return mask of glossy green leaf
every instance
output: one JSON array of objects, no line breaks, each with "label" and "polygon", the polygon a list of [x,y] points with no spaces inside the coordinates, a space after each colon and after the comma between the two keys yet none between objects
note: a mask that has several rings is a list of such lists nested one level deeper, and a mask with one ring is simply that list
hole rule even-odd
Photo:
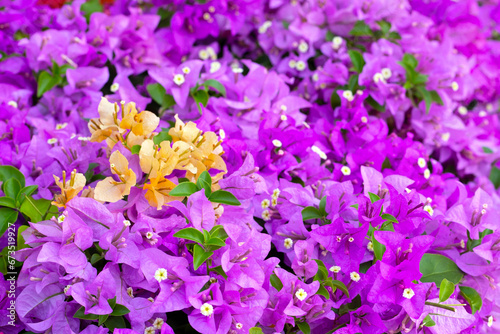
[{"label": "glossy green leaf", "polygon": [[363,58],[363,56],[359,51],[355,50],[349,50],[348,53],[349,55],[355,71],[359,73],[361,73],[365,64],[365,62]]},{"label": "glossy green leaf", "polygon": [[196,102],[196,104],[198,107],[200,114],[202,113],[202,108],[201,110],[200,104],[206,107],[208,103],[209,97],[208,93],[204,90],[197,90],[193,95],[193,97]]},{"label": "glossy green leaf", "polygon": [[211,237],[206,243],[207,246],[217,246],[222,247],[226,246],[226,243],[221,239],[215,237]]},{"label": "glossy green leaf", "polygon": [[26,225],[21,225],[23,226],[19,226],[17,232],[17,250],[18,250],[30,247],[25,243],[25,241],[23,235],[22,237],[22,232],[24,232],[30,226]]},{"label": "glossy green leaf", "polygon": [[213,251],[206,252],[202,247],[197,244],[194,244],[193,251],[193,262],[194,270],[196,270],[209,258],[213,255]]},{"label": "glossy green leaf", "polygon": [[18,195],[21,190],[21,185],[17,179],[13,178],[12,178],[3,182],[2,186],[2,190],[5,194],[6,196],[11,198],[16,200]]},{"label": "glossy green leaf", "polygon": [[9,225],[9,223],[15,223],[18,217],[18,212],[11,208],[7,208],[4,207],[0,208],[0,237],[4,234],[7,229]]},{"label": "glossy green leaf", "polygon": [[133,147],[132,145],[131,152],[133,154],[137,154],[135,155],[139,154],[139,153],[141,149],[141,145],[134,145]]},{"label": "glossy green leaf", "polygon": [[447,300],[452,295],[455,290],[455,284],[444,278],[441,282],[439,292],[439,302],[443,302]]},{"label": "glossy green leaf", "polygon": [[330,299],[330,295],[328,291],[328,289],[327,291],[323,284],[320,284],[320,285],[317,292],[315,293],[325,297],[326,299]]},{"label": "glossy green leaf", "polygon": [[495,166],[492,166],[489,177],[490,181],[492,182],[496,189],[498,189],[500,186],[500,169]]},{"label": "glossy green leaf", "polygon": [[320,201],[319,206],[319,210],[322,215],[322,216],[326,216],[327,215],[326,210],[326,196],[324,196]]},{"label": "glossy green leaf", "polygon": [[427,327],[431,327],[436,325],[435,321],[428,315],[424,318],[424,319],[422,323],[423,326]]},{"label": "glossy green leaf", "polygon": [[8,207],[11,208],[15,208],[17,207],[15,202],[14,199],[13,199],[9,197],[0,197],[0,206]]},{"label": "glossy green leaf", "polygon": [[208,79],[210,80],[205,81],[203,85],[208,88],[208,87],[212,88],[218,92],[223,96],[226,97],[226,90],[224,86],[218,81],[213,79]]},{"label": "glossy green leaf", "polygon": [[398,223],[398,221],[393,215],[385,213],[386,214],[382,214],[381,217],[382,218],[387,221]]},{"label": "glossy green leaf", "polygon": [[41,97],[42,95],[48,91],[49,91],[61,82],[61,80],[62,80],[60,76],[53,76],[47,72],[46,71],[42,71],[38,76],[38,80],[37,97]]},{"label": "glossy green leaf", "polygon": [[12,166],[6,165],[2,165],[4,166],[0,166],[0,181],[4,182],[9,179],[14,178],[18,180],[21,185],[21,187],[25,187],[25,178],[23,174],[16,168]]},{"label": "glossy green leaf", "polygon": [[373,34],[372,30],[365,22],[360,20],[356,22],[353,28],[349,33],[350,35],[355,36],[372,36]]},{"label": "glossy green leaf", "polygon": [[219,266],[211,268],[210,267],[210,271],[212,271],[216,272],[220,275],[226,279],[227,279],[227,275],[224,271],[222,267],[222,266],[219,265]]},{"label": "glossy green leaf", "polygon": [[381,199],[380,198],[378,195],[377,195],[373,193],[369,192],[368,193],[369,197],[371,202],[373,203]]},{"label": "glossy green leaf", "polygon": [[257,327],[253,327],[249,329],[249,334],[263,334],[263,332],[261,328]]},{"label": "glossy green leaf", "polygon": [[320,210],[314,207],[310,206],[306,207],[302,210],[302,217],[304,221],[311,219],[319,219],[325,216],[321,214]]},{"label": "glossy green leaf", "polygon": [[113,310],[111,314],[109,315],[114,316],[122,316],[127,314],[131,311],[128,308],[123,305],[119,304],[116,304],[113,308]]},{"label": "glossy green leaf", "polygon": [[204,244],[205,240],[203,233],[196,229],[191,227],[189,227],[181,230],[177,232],[173,235],[175,237],[189,240],[194,241],[200,244]]},{"label": "glossy green leaf", "polygon": [[474,314],[482,308],[482,301],[481,297],[478,292],[474,289],[470,287],[464,286],[459,286],[460,292],[461,294],[466,300],[469,304],[471,308],[472,314]]},{"label": "glossy green leaf", "polygon": [[297,322],[296,325],[302,333],[306,334],[310,334],[311,332],[311,330],[309,324],[306,322]]},{"label": "glossy green leaf", "polygon": [[436,254],[429,254],[425,253],[420,262],[420,272],[422,273],[421,282],[433,282],[437,284],[435,285],[442,283],[440,282],[445,278],[456,285],[462,278],[464,274],[452,260],[442,255]]},{"label": "glossy green leaf", "polygon": [[344,294],[348,299],[349,297],[349,293],[348,289],[345,284],[341,281],[337,280],[332,280],[331,283],[334,286],[344,293]]},{"label": "glossy green leaf", "polygon": [[194,193],[198,191],[200,189],[194,183],[190,182],[183,182],[185,183],[181,183],[171,190],[169,193],[170,196],[175,196],[180,197],[189,196]]},{"label": "glossy green leaf", "polygon": [[325,280],[328,276],[328,270],[322,261],[320,260],[315,259],[318,265],[318,270],[314,278],[315,281],[321,281]]},{"label": "glossy green leaf", "polygon": [[378,260],[381,260],[386,250],[386,246],[382,244],[378,241],[376,240],[374,235],[372,235],[371,240],[375,258]]},{"label": "glossy green leaf", "polygon": [[273,287],[278,291],[280,291],[283,287],[283,285],[281,281],[277,275],[273,273],[270,277],[270,282]]},{"label": "glossy green leaf", "polygon": [[44,219],[47,212],[51,206],[51,201],[43,199],[34,200],[31,196],[26,196],[20,208],[20,212],[29,217],[30,222],[38,222]]},{"label": "glossy green leaf", "polygon": [[106,321],[104,324],[104,326],[112,331],[116,328],[126,328],[126,324],[124,318],[120,316],[119,317],[115,316],[110,316]]},{"label": "glossy green leaf", "polygon": [[214,192],[210,195],[209,200],[212,202],[230,205],[236,206],[241,205],[241,204],[237,198],[231,193],[227,191],[221,190],[219,190]]},{"label": "glossy green leaf", "polygon": [[212,179],[210,175],[207,171],[203,171],[200,175],[196,183],[197,187],[205,190],[205,195],[208,199],[210,197],[211,193]]},{"label": "glossy green leaf", "polygon": [[83,306],[79,308],[73,316],[73,318],[83,319],[88,320],[97,320],[99,317],[99,315],[93,314],[85,314],[85,307]]}]

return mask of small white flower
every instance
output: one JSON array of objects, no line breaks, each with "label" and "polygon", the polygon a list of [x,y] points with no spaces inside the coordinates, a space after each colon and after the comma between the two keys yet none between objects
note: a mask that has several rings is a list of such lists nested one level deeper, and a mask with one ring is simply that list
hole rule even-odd
[{"label": "small white flower", "polygon": [[280,190],[277,188],[273,190],[272,198],[273,196],[273,198],[277,198],[280,194]]},{"label": "small white flower", "polygon": [[350,237],[349,236],[348,241],[352,243],[354,240],[354,238],[353,237]]},{"label": "small white flower", "polygon": [[493,104],[489,103],[486,105],[487,112],[488,111],[490,112],[493,111],[494,107]]},{"label": "small white flower", "polygon": [[276,139],[275,138],[272,142],[273,145],[277,148],[283,147],[282,146],[282,142],[280,140]]},{"label": "small white flower", "polygon": [[371,241],[369,243],[368,241],[367,248],[370,252],[373,252],[374,251],[373,244]]},{"label": "small white flower", "polygon": [[386,83],[386,82],[382,73],[376,72],[378,73],[375,73],[373,77],[373,81],[376,83],[383,82],[381,83]]},{"label": "small white flower", "polygon": [[429,205],[425,205],[423,209],[423,210],[427,212],[428,212],[432,217],[434,212],[433,208]]},{"label": "small white flower", "polygon": [[362,95],[363,93],[363,91],[361,90],[357,90],[356,93],[358,95]]},{"label": "small white flower", "polygon": [[18,108],[18,103],[15,101],[12,100],[7,103],[7,104],[12,107],[14,108]]},{"label": "small white flower", "polygon": [[350,175],[351,173],[351,171],[349,167],[347,166],[343,166],[341,169],[342,174],[346,176]]},{"label": "small white flower", "polygon": [[127,290],[127,294],[132,298],[134,297],[133,293],[133,289],[132,287],[128,287]]},{"label": "small white flower", "polygon": [[428,169],[427,168],[424,172],[424,177],[425,179],[429,179],[430,177],[430,170]]},{"label": "small white flower", "polygon": [[350,275],[351,280],[355,282],[357,282],[361,279],[360,275],[356,272],[351,272]]},{"label": "small white flower", "polygon": [[306,299],[307,297],[307,292],[304,291],[304,289],[300,288],[296,291],[295,296],[301,301],[302,301]]},{"label": "small white flower", "polygon": [[201,314],[208,317],[209,315],[210,317],[213,313],[213,306],[211,304],[205,303],[200,307]]},{"label": "small white flower", "polygon": [[425,168],[427,164],[425,159],[421,157],[419,158],[418,159],[417,163],[420,168]]},{"label": "small white flower", "polygon": [[243,328],[243,324],[239,323],[237,323],[236,322],[235,327],[239,330]]},{"label": "small white flower", "polygon": [[190,69],[190,68],[186,66],[187,67],[183,67],[182,70],[182,72],[185,74],[189,74],[191,70]]},{"label": "small white flower", "polygon": [[160,282],[167,279],[167,270],[164,268],[160,268],[158,269],[157,269],[154,275],[154,278],[159,282]]},{"label": "small white flower", "polygon": [[232,68],[233,73],[234,73],[238,74],[243,73],[243,68],[235,67]]},{"label": "small white flower", "polygon": [[210,73],[214,73],[218,71],[221,67],[221,63],[217,61],[215,61],[211,63],[210,68]]},{"label": "small white flower", "polygon": [[216,60],[217,58],[217,56],[214,49],[210,46],[206,48],[207,51],[210,56],[210,57],[212,60]]},{"label": "small white flower", "polygon": [[488,327],[492,327],[494,320],[493,316],[490,315],[487,320],[487,325]]},{"label": "small white flower", "polygon": [[281,105],[280,108],[282,111],[287,111],[287,106],[285,105]]},{"label": "small white flower", "polygon": [[487,115],[487,113],[483,110],[484,111],[481,111],[477,114],[481,117],[486,117]]},{"label": "small white flower", "polygon": [[305,41],[301,41],[299,44],[298,49],[300,52],[304,53],[308,51],[309,46]]},{"label": "small white flower", "polygon": [[153,326],[157,329],[161,329],[162,326],[164,322],[164,319],[160,318],[156,318],[153,324]]},{"label": "small white flower", "polygon": [[57,143],[58,139],[57,141],[57,138],[51,138],[47,140],[47,143],[52,145],[53,144]]},{"label": "small white flower", "polygon": [[185,81],[185,77],[181,74],[176,74],[173,79],[174,83],[178,85],[178,86],[182,85]]},{"label": "small white flower", "polygon": [[354,97],[351,91],[347,90],[345,91],[343,91],[342,95],[345,99],[349,101],[353,101]]},{"label": "small white flower", "polygon": [[368,118],[366,116],[362,116],[361,118],[361,122],[363,123],[367,123],[368,122]]},{"label": "small white flower", "polygon": [[334,50],[338,50],[342,44],[343,42],[343,41],[342,37],[338,36],[337,36],[333,38],[332,43],[332,47]]},{"label": "small white flower", "polygon": [[293,245],[293,240],[290,238],[286,238],[284,241],[284,247],[287,249],[291,249]]},{"label": "small white flower", "polygon": [[410,299],[415,295],[414,291],[410,288],[405,288],[403,292],[403,297],[409,299]]},{"label": "small white flower", "polygon": [[271,204],[274,208],[278,203],[277,202],[277,198],[273,197],[271,201]]},{"label": "small white flower", "polygon": [[312,151],[319,155],[320,158],[325,160],[327,159],[327,155],[318,147],[314,145],[311,148]]},{"label": "small white flower", "polygon": [[207,60],[209,58],[209,54],[205,49],[201,49],[203,50],[200,50],[198,54],[199,58],[203,60]]},{"label": "small white flower", "polygon": [[124,220],[123,223],[124,226],[127,227],[131,225],[131,222],[128,220]]},{"label": "small white flower", "polygon": [[272,22],[270,21],[265,21],[259,28],[258,30],[260,34],[266,33],[268,29],[272,26]]},{"label": "small white flower", "polygon": [[482,209],[481,212],[482,215],[486,214],[486,210],[484,209]]},{"label": "small white flower", "polygon": [[62,215],[59,216],[57,220],[58,220],[59,223],[63,223],[66,218],[66,216],[62,214]]},{"label": "small white flower", "polygon": [[270,202],[269,199],[264,199],[263,201],[262,199],[261,206],[264,210],[265,209],[269,207],[270,206]]},{"label": "small white flower", "polygon": [[383,68],[381,71],[382,76],[383,74],[384,79],[388,79],[391,78],[392,74],[392,72],[390,68]]},{"label": "small white flower", "polygon": [[441,138],[444,142],[448,142],[450,138],[451,134],[448,132],[441,134]]},{"label": "small white flower", "polygon": [[152,239],[153,235],[153,232],[149,231],[146,233],[146,238],[148,239]]},{"label": "small white flower", "polygon": [[459,114],[464,115],[464,116],[467,115],[468,111],[468,109],[464,106],[460,106],[458,109]]},{"label": "small white flower", "polygon": [[330,271],[334,273],[339,273],[341,271],[341,267],[339,266],[333,266],[329,268]]},{"label": "small white flower", "polygon": [[407,188],[405,188],[405,190],[408,194],[411,193],[411,189]]},{"label": "small white flower", "polygon": [[298,61],[297,61],[296,65],[296,69],[299,71],[304,71],[302,70],[306,69],[306,65],[304,61],[300,60]]},{"label": "small white flower", "polygon": [[145,328],[144,333],[145,334],[155,334],[155,328],[152,326]]},{"label": "small white flower", "polygon": [[483,210],[484,209],[487,209],[488,207],[488,203],[487,205],[486,203],[482,205]]},{"label": "small white flower", "polygon": [[147,297],[148,301],[153,302],[155,301],[153,297],[148,297],[148,299]]},{"label": "small white flower", "polygon": [[297,63],[295,60],[291,59],[288,63],[289,67],[293,69],[294,68],[296,67]]},{"label": "small white flower", "polygon": [[60,130],[65,128],[66,126],[67,128],[68,123],[64,122],[66,123],[58,123],[56,126],[56,130]]},{"label": "small white flower", "polygon": [[315,83],[316,82],[319,80],[319,75],[318,73],[314,73],[312,77],[312,79]]},{"label": "small white flower", "polygon": [[459,87],[459,85],[455,80],[453,83],[452,81],[451,87],[453,91],[458,91]]},{"label": "small white flower", "polygon": [[269,221],[271,219],[271,215],[269,209],[268,211],[267,209],[263,211],[262,214],[262,219],[266,221]]},{"label": "small white flower", "polygon": [[66,285],[64,289],[64,293],[67,295],[69,290],[71,287],[71,285]]},{"label": "small white flower", "polygon": [[113,83],[110,88],[110,91],[114,93],[115,93],[119,90],[120,86],[119,83]]},{"label": "small white flower", "polygon": [[282,121],[286,121],[288,119],[286,115],[281,115],[280,118]]}]

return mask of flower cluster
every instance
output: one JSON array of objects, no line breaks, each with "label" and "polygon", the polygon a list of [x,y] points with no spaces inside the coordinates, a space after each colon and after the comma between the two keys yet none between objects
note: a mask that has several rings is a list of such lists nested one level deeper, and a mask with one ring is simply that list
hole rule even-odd
[{"label": "flower cluster", "polygon": [[[0,170],[0,272],[0,331],[6,333],[160,334],[173,333],[374,333],[497,333],[500,329],[499,275],[500,99],[500,5],[495,1],[475,1],[211,0],[207,1],[157,0],[21,0],[2,3],[0,10]],[[16,238],[4,231],[15,226]]]}]

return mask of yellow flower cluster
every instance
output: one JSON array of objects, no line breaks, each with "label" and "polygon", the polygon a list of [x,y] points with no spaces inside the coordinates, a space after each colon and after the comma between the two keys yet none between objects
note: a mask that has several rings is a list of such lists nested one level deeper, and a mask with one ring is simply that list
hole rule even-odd
[{"label": "yellow flower cluster", "polygon": [[[129,160],[118,150],[113,151],[110,156],[110,171],[116,177],[108,177],[97,183],[94,190],[90,189],[87,194],[102,202],[115,202],[129,194],[132,187],[137,186],[147,190],[145,196],[149,203],[159,209],[168,202],[183,199],[178,197],[169,196],[170,191],[177,186],[177,177],[171,176],[176,171],[182,171],[182,176],[192,182],[196,181],[203,171],[215,169],[220,172],[212,177],[214,191],[219,188],[217,183],[227,171],[225,163],[221,156],[224,152],[221,145],[222,141],[214,132],[201,132],[193,122],[184,123],[175,115],[176,125],[168,131],[173,141],[163,141],[156,145],[153,139],[157,133],[153,132],[159,126],[159,117],[148,111],[138,112],[134,103],[121,103],[121,107],[116,103],[110,103],[106,98],[102,98],[98,110],[100,117],[90,120],[88,127],[91,133],[91,141],[98,142],[106,141],[110,152],[119,141],[130,151],[135,145],[141,145],[138,153],[142,172],[146,174],[146,178],[141,175],[136,175],[134,171],[129,168]],[[64,181],[61,185],[58,177],[54,176],[62,191],[61,195],[56,196],[56,202],[58,206],[63,206],[83,188],[86,182],[85,177],[81,174],[74,172],[70,184]],[[136,183],[144,179],[142,186]]]}]

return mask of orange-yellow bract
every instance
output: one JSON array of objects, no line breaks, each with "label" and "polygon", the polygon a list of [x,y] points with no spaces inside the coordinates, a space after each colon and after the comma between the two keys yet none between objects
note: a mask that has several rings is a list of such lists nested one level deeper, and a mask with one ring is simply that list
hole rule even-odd
[{"label": "orange-yellow bract", "polygon": [[61,190],[61,194],[55,195],[55,200],[51,203],[59,207],[65,207],[67,202],[69,202],[72,198],[76,197],[78,193],[82,190],[86,183],[86,179],[84,175],[73,170],[70,177],[69,181],[66,180],[66,172],[64,171],[61,173],[63,178],[61,183],[60,178],[54,175],[54,178],[57,185]]},{"label": "orange-yellow bract", "polygon": [[115,202],[123,198],[123,196],[130,194],[130,188],[136,184],[136,175],[132,170],[128,168],[129,164],[128,160],[118,151],[114,151],[110,157],[110,165],[112,173],[118,176],[120,181],[115,181],[113,177],[108,177],[97,184],[94,193],[94,197],[96,200],[110,202]]}]

